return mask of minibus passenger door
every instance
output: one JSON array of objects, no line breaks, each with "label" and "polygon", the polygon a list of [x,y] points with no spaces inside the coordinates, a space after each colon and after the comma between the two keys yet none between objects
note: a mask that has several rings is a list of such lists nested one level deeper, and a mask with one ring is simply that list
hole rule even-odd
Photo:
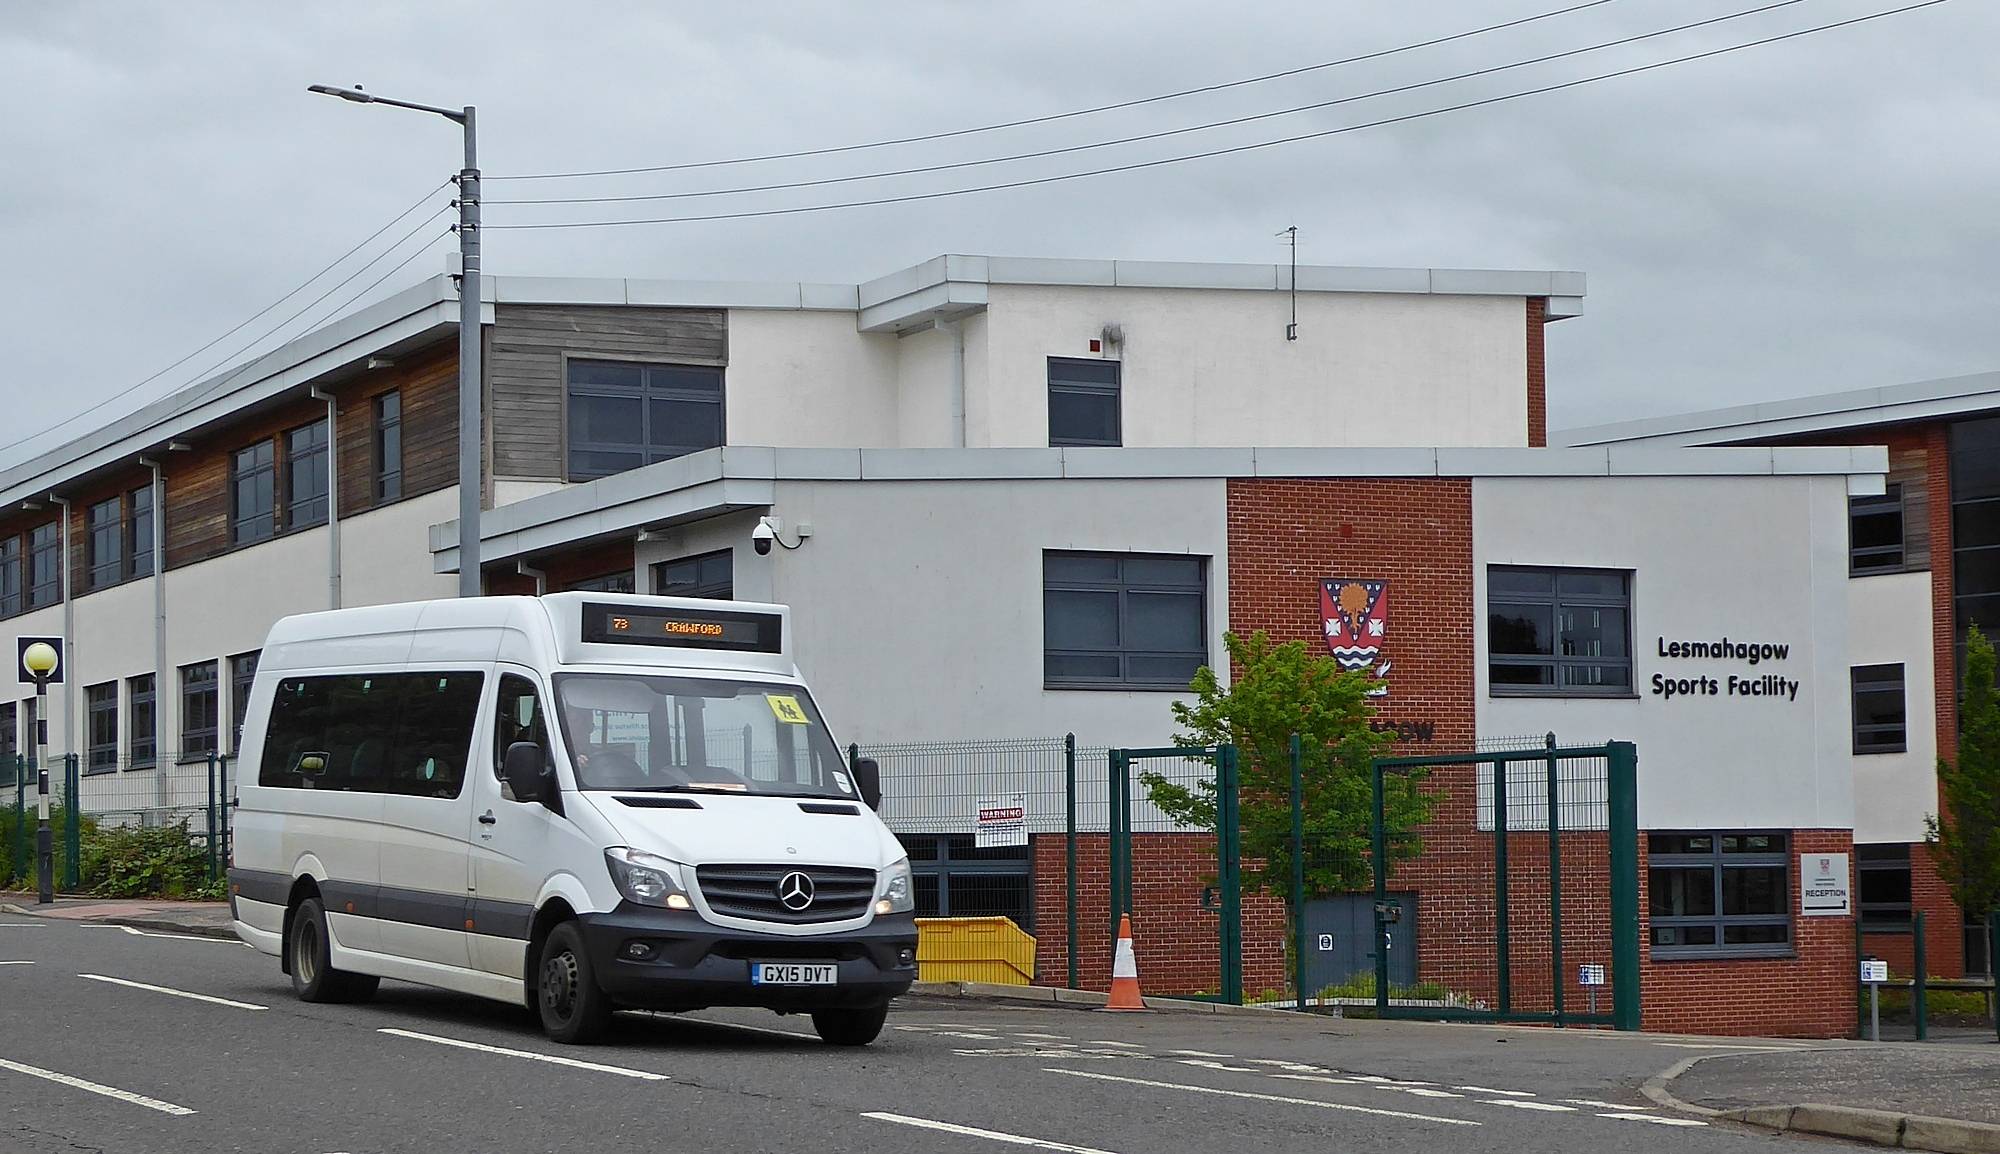
[{"label": "minibus passenger door", "polygon": [[[474,969],[517,979],[524,975],[526,938],[543,880],[553,872],[566,838],[577,838],[573,828],[545,801],[518,801],[504,782],[504,763],[508,747],[524,742],[536,745],[552,760],[553,748],[543,704],[547,699],[528,670],[503,668],[498,682],[492,739],[473,778],[473,823],[471,828],[472,902],[468,917],[474,926],[468,940]],[[549,791],[560,790],[553,773],[546,781]]]}]

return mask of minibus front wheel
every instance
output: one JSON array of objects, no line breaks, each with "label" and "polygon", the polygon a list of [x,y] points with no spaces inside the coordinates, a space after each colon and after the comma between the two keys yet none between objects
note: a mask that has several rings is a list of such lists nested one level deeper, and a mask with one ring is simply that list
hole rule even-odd
[{"label": "minibus front wheel", "polygon": [[581,932],[574,921],[564,921],[553,928],[543,946],[537,973],[537,1007],[544,1032],[554,1041],[571,1044],[589,1044],[603,1035],[613,1013],[610,1001],[598,985]]},{"label": "minibus front wheel", "polygon": [[842,1046],[865,1046],[875,1040],[883,1028],[889,1008],[887,1002],[869,1006],[814,1011],[810,1016],[816,1031],[827,1044]]}]

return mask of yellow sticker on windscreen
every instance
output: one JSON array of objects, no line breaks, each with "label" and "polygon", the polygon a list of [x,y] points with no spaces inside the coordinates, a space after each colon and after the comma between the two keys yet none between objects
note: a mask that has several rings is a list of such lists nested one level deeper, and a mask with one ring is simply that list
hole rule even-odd
[{"label": "yellow sticker on windscreen", "polygon": [[801,725],[810,724],[810,720],[796,698],[792,695],[766,694],[766,700],[778,720],[786,724]]}]

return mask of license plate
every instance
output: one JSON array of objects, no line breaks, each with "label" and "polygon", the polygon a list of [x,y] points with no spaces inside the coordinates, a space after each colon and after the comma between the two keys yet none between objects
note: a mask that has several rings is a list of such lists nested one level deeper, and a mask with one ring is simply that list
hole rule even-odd
[{"label": "license plate", "polygon": [[755,985],[829,985],[837,983],[837,966],[833,964],[804,963],[752,962],[751,967],[751,982]]}]

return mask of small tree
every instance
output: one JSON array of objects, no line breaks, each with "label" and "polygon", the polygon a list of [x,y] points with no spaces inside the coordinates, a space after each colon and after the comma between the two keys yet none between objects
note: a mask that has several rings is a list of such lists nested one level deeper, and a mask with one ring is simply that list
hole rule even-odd
[{"label": "small tree", "polygon": [[[1178,744],[1200,747],[1232,742],[1239,750],[1239,814],[1244,888],[1286,898],[1291,886],[1290,736],[1301,736],[1306,891],[1311,894],[1363,889],[1371,884],[1372,761],[1384,755],[1395,739],[1370,727],[1374,711],[1366,692],[1376,682],[1364,672],[1343,672],[1331,657],[1312,654],[1304,641],[1274,645],[1262,630],[1246,639],[1226,633],[1225,646],[1238,674],[1226,690],[1211,667],[1200,668],[1190,685],[1197,702],[1173,705]],[[1385,824],[1391,861],[1407,860],[1422,851],[1415,829],[1432,817],[1437,795],[1424,791],[1421,775],[1396,774],[1385,782]],[[1184,826],[1215,828],[1216,790],[1212,779],[1183,785],[1151,772],[1140,775],[1153,804]]]},{"label": "small tree", "polygon": [[1992,644],[1975,625],[1968,633],[1957,764],[1939,759],[1938,771],[1942,801],[1941,813],[1927,818],[1927,836],[1957,903],[1974,920],[2000,907],[2000,691],[1996,691],[1996,653]]}]

